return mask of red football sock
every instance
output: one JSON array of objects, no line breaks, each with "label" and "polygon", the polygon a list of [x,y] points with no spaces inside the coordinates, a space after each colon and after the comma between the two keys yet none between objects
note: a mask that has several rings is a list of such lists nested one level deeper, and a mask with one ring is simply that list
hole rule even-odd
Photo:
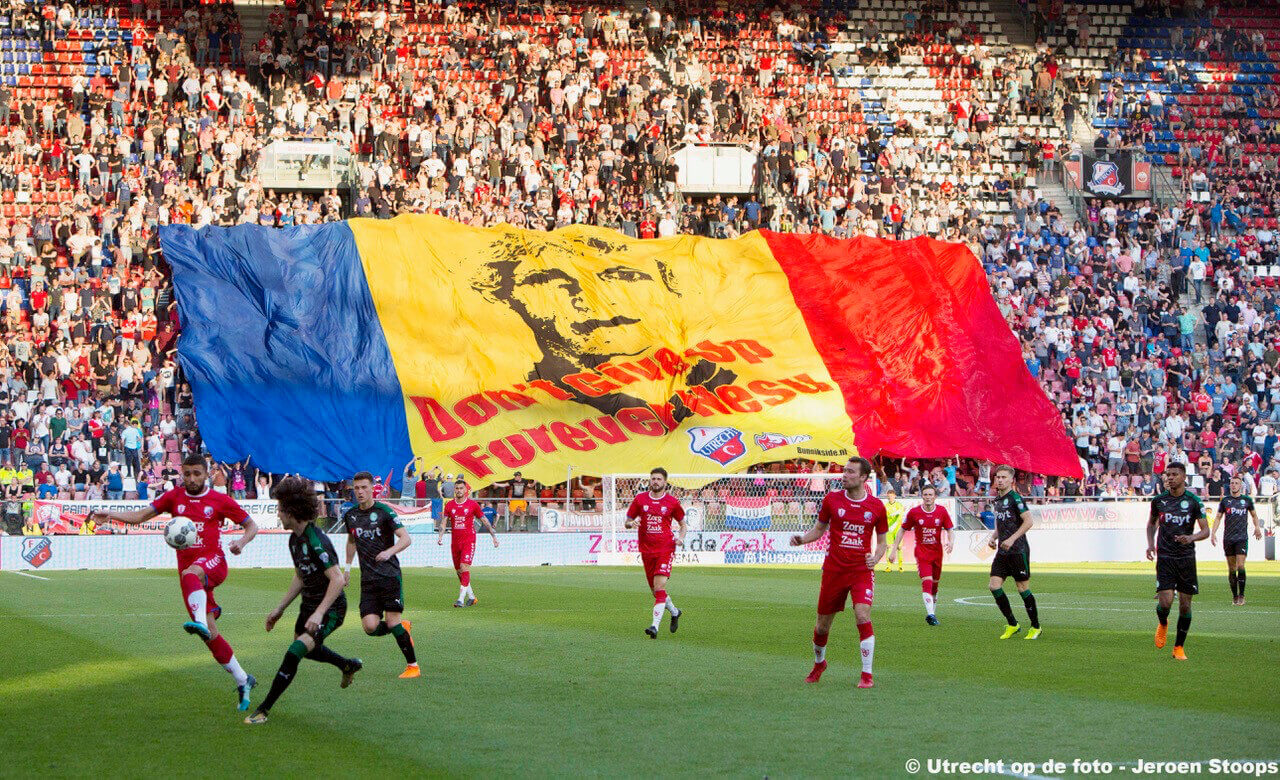
[{"label": "red football sock", "polygon": [[830,633],[820,634],[815,629],[813,637],[813,644],[819,647],[824,647],[827,645]]},{"label": "red football sock", "polygon": [[659,590],[654,592],[655,600],[655,604],[665,604],[667,598],[667,594],[665,590]]},{"label": "red football sock", "polygon": [[206,643],[216,661],[220,664],[228,664],[233,656],[233,650],[227,641],[220,635]]},{"label": "red football sock", "polygon": [[932,595],[933,593],[934,584],[932,580],[922,580],[922,591],[923,593]]},{"label": "red football sock", "polygon": [[458,574],[460,582],[463,587],[469,586],[470,582],[470,571],[462,571]]},{"label": "red football sock", "polygon": [[939,581],[935,579],[932,586],[932,595],[936,597],[938,591],[939,585]]},{"label": "red football sock", "polygon": [[204,587],[197,575],[188,573],[180,576],[180,586],[183,594],[184,602],[193,620],[196,618],[190,606],[190,598],[191,594],[202,591]]},{"label": "red football sock", "polygon": [[857,623],[860,637],[860,640],[866,640],[874,635],[872,624],[869,620],[867,623]]}]

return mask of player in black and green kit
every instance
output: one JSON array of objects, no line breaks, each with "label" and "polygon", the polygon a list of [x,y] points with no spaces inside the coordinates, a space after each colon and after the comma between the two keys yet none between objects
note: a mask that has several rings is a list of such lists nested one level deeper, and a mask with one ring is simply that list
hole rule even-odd
[{"label": "player in black and green kit", "polygon": [[301,659],[305,658],[334,665],[342,672],[341,687],[346,688],[362,666],[360,659],[343,657],[324,645],[325,639],[342,624],[348,606],[343,591],[345,582],[332,541],[312,524],[319,513],[319,505],[309,480],[292,477],[282,480],[275,490],[279,517],[284,528],[290,531],[289,548],[296,572],[283,600],[266,618],[266,631],[271,631],[290,604],[301,594],[302,602],[294,629],[295,638],[287,650],[267,697],[244,722],[251,724],[266,723],[271,708],[296,676]]},{"label": "player in black and green kit", "polygon": [[1155,637],[1155,646],[1163,649],[1167,640],[1168,619],[1175,589],[1179,595],[1179,615],[1173,658],[1187,661],[1184,645],[1191,621],[1192,598],[1199,592],[1194,543],[1209,537],[1210,533],[1200,499],[1186,491],[1186,466],[1176,462],[1167,465],[1163,475],[1166,491],[1152,499],[1147,535],[1148,540],[1147,559],[1156,561],[1157,591],[1158,604],[1156,610],[1159,621]]},{"label": "player in black and green kit", "polygon": [[1020,629],[1003,588],[1006,577],[1012,577],[1026,609],[1031,625],[1024,639],[1035,640],[1041,635],[1037,604],[1029,586],[1030,571],[1029,548],[1026,535],[1033,525],[1031,515],[1023,498],[1013,488],[1014,468],[1001,465],[996,471],[994,481],[997,497],[992,505],[996,526],[988,542],[989,546],[997,550],[990,569],[989,588],[1008,625],[999,639],[1005,640],[1014,636]]},{"label": "player in black and green kit", "polygon": [[[386,504],[373,501],[374,478],[368,471],[357,473],[352,480],[357,505],[345,513],[343,518],[348,535],[346,550],[347,577],[352,560],[358,555],[360,566],[360,613],[364,631],[371,636],[393,635],[406,660],[406,669],[398,676],[402,679],[418,678],[421,674],[410,632],[412,623],[401,618],[404,610],[402,578],[397,554],[410,547],[411,538],[397,517],[397,512]],[[431,510],[425,507],[405,514]]]},{"label": "player in black and green kit", "polygon": [[1230,481],[1230,495],[1221,500],[1210,533],[1210,542],[1216,545],[1218,528],[1225,525],[1222,540],[1229,571],[1229,579],[1234,605],[1243,606],[1246,580],[1245,563],[1247,558],[1249,534],[1248,521],[1253,520],[1255,538],[1259,539],[1263,537],[1262,527],[1251,496],[1244,493],[1244,484],[1241,476],[1235,474]]}]

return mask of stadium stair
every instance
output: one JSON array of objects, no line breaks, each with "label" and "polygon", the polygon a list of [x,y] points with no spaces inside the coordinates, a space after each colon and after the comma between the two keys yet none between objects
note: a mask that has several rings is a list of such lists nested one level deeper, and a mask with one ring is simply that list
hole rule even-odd
[{"label": "stadium stair", "polygon": [[1080,220],[1080,215],[1076,212],[1075,208],[1064,187],[1057,181],[1046,177],[1038,182],[1039,196],[1057,206],[1064,220],[1070,225],[1074,225],[1076,221]]}]

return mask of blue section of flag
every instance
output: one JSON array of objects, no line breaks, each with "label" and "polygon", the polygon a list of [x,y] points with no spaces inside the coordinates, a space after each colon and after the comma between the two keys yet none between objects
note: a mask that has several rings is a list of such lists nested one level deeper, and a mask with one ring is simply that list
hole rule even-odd
[{"label": "blue section of flag", "polygon": [[180,363],[193,388],[198,424],[207,449],[217,461],[234,462],[251,456],[258,467],[271,473],[297,473],[316,480],[337,481],[363,469],[391,479],[398,488],[405,465],[412,459],[402,392],[351,230],[345,222],[278,230],[246,224],[230,228],[206,227],[198,231],[185,224],[160,228],[160,244],[173,273],[182,328],[178,351]]}]

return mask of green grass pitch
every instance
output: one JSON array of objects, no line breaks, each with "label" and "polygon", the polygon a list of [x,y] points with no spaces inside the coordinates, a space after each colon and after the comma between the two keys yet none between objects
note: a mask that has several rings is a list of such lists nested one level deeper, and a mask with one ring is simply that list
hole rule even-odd
[{"label": "green grass pitch", "polygon": [[[1280,566],[1251,566],[1247,607],[1231,607],[1223,562],[1203,562],[1186,664],[1153,647],[1152,566],[1038,567],[1033,580],[1046,633],[1038,642],[995,640],[1003,624],[978,568],[951,567],[943,573],[938,629],[926,626],[915,572],[879,574],[873,620],[877,636],[875,689],[857,690],[857,635],[851,610],[837,618],[829,647],[829,670],[819,685],[806,685],[818,575],[816,569],[677,568],[669,592],[686,613],[678,634],[645,638],[651,603],[639,568],[476,569],[477,607],[453,609],[458,587],[452,571],[412,570],[404,579],[423,678],[398,681],[403,661],[391,637],[367,638],[359,628],[354,588],[346,624],[330,639],[330,647],[366,662],[351,689],[339,690],[336,669],[306,661],[266,726],[248,727],[234,708],[232,683],[199,642],[179,629],[185,615],[173,571],[37,572],[47,580],[0,572],[0,709],[4,714],[2,775],[189,776],[558,775],[905,776],[906,760],[1153,760],[1280,757],[1276,680],[1280,665]],[[261,622],[289,582],[287,570],[233,570],[217,596],[228,612],[219,624],[264,696],[289,641],[295,610],[269,635]],[[1026,616],[1009,583],[1016,614]]]}]

